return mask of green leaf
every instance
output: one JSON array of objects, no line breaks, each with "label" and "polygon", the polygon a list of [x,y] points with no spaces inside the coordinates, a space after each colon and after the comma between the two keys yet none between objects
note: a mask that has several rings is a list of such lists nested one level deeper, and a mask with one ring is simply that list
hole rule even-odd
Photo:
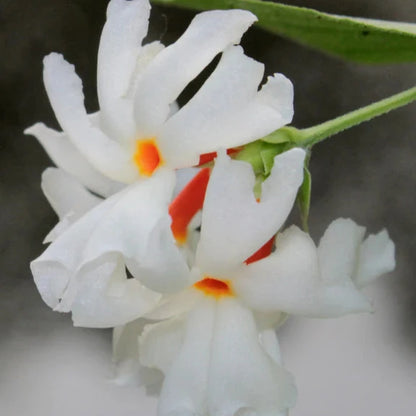
[{"label": "green leaf", "polygon": [[310,205],[311,195],[312,178],[309,170],[307,166],[307,162],[305,161],[304,173],[304,177],[303,182],[298,192],[297,199],[298,207],[299,207],[302,224],[304,231],[308,232],[308,221]]},{"label": "green leaf", "polygon": [[200,10],[240,8],[252,11],[258,18],[258,26],[271,32],[288,38],[302,44],[351,61],[373,64],[380,63],[399,63],[416,61],[416,25],[408,23],[394,22],[334,15],[317,11],[312,9],[298,7],[258,0],[154,0],[154,3]]}]

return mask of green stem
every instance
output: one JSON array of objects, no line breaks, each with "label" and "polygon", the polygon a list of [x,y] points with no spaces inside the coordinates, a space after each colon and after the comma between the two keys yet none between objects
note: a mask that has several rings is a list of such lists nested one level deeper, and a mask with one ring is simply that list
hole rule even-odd
[{"label": "green stem", "polygon": [[410,103],[416,99],[416,86],[403,92],[394,95],[390,97],[346,114],[318,125],[308,128],[298,130],[294,135],[293,139],[296,144],[304,146],[309,146],[317,143],[344,130],[369,120]]}]

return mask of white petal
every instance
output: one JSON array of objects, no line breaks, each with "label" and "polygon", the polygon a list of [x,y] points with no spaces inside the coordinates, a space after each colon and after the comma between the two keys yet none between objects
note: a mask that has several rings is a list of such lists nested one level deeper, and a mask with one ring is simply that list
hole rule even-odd
[{"label": "white petal", "polygon": [[131,1],[119,0],[113,0],[108,4],[107,13],[107,19],[102,31],[98,53],[97,72],[97,83],[98,95],[102,117],[103,126],[116,141],[133,140],[136,132],[135,122],[133,116],[133,101],[125,97],[132,79],[138,58],[141,51],[141,43],[147,32],[150,5],[147,0],[135,0]]},{"label": "white petal", "polygon": [[132,182],[138,178],[138,171],[129,152],[125,150],[116,142],[111,140],[99,129],[93,126],[87,115],[84,105],[84,99],[81,80],[76,74],[73,66],[66,62],[60,54],[52,53],[44,58],[44,84],[57,119],[71,141],[89,162],[100,172],[114,180],[127,183]]},{"label": "white petal", "polygon": [[198,14],[183,35],[173,44],[161,51],[148,66],[138,82],[135,100],[135,111],[136,123],[139,129],[139,135],[145,137],[158,135],[160,127],[166,120],[170,111],[170,104],[174,102],[186,85],[204,69],[216,55],[232,44],[238,43],[242,35],[257,18],[249,12],[240,10],[232,10],[220,11],[216,10]]},{"label": "white petal", "polygon": [[271,416],[293,406],[296,398],[296,390],[292,376],[264,351],[258,340],[258,335],[252,313],[233,299],[222,299],[218,303],[213,340],[211,346],[211,359],[209,371],[208,400],[208,414],[215,416],[224,415],[235,415],[237,411],[250,411],[259,416]]},{"label": "white petal", "polygon": [[293,106],[294,94],[293,85],[290,80],[282,74],[276,73],[272,76],[269,76],[265,85],[263,86],[258,95],[258,101],[264,105],[274,109],[274,115],[276,119],[275,123],[280,126],[273,129],[273,130],[291,122],[292,120],[294,111]]},{"label": "white petal", "polygon": [[52,242],[57,239],[60,235],[68,229],[73,222],[71,218],[71,214],[67,214],[69,215],[63,217],[48,233],[43,240],[43,244],[51,243]]},{"label": "white petal", "polygon": [[127,258],[126,263],[133,275],[140,276],[140,280],[147,286],[162,293],[168,293],[180,290],[189,285],[189,270],[186,259],[182,254],[181,250],[177,245],[170,228],[171,220],[166,211],[167,215],[162,217],[147,236],[147,245],[143,254]]},{"label": "white petal", "polygon": [[252,311],[256,322],[257,327],[260,332],[265,331],[271,328],[276,328],[284,324],[288,317],[288,314],[281,311],[273,311],[268,313],[256,311]]},{"label": "white petal", "polygon": [[175,316],[181,315],[190,311],[194,307],[197,300],[194,291],[188,288],[183,291],[176,293],[163,295],[157,306],[144,316],[146,319],[153,320],[163,320],[171,318]]},{"label": "white petal", "polygon": [[55,165],[74,176],[85,186],[94,192],[105,197],[109,196],[121,189],[124,185],[112,180],[100,173],[92,166],[69,140],[67,135],[49,128],[42,123],[37,123],[23,131],[26,134],[34,135],[39,141]]},{"label": "white petal", "polygon": [[[159,169],[154,175],[136,186],[132,185],[126,193],[116,202],[105,221],[102,220],[92,236],[84,254],[85,259],[99,257],[103,249],[107,251],[118,251],[124,255],[127,266],[134,276],[140,279],[143,284],[152,289],[163,293],[174,292],[188,285],[188,268],[185,260],[176,244],[170,228],[171,219],[168,213],[168,209],[175,183],[175,173],[166,169]],[[104,248],[102,242],[106,241]]]},{"label": "white petal", "polygon": [[[121,257],[114,254],[110,254],[86,265],[79,272],[77,278],[69,282],[67,292],[72,290],[71,285],[76,293],[71,304],[65,306],[65,301],[71,299],[63,299],[57,310],[67,310],[67,306],[71,307],[74,326],[102,328],[122,325],[143,315],[156,306],[161,295],[146,288],[137,279],[127,279],[124,263]],[[109,275],[108,270],[114,263],[114,271]]]},{"label": "white petal", "polygon": [[268,354],[277,364],[282,365],[282,361],[280,348],[277,336],[275,329],[271,328],[272,329],[267,329],[260,332],[259,336],[261,345]]},{"label": "white petal", "polygon": [[47,168],[42,175],[41,187],[46,197],[54,210],[57,214],[60,220],[58,224],[53,228],[45,238],[43,243],[51,242],[64,232],[68,227],[96,205],[103,200],[95,196],[89,192],[71,175],[60,169],[52,168]]},{"label": "white petal", "polygon": [[158,370],[145,367],[140,364],[139,357],[139,343],[138,339],[147,323],[145,319],[138,319],[125,325],[114,328],[113,333],[113,360],[116,366],[116,374],[114,380],[117,385],[151,386],[158,384],[163,380],[162,375]]},{"label": "white petal", "polygon": [[158,416],[189,416],[205,414],[207,395],[208,374],[210,362],[210,353],[215,321],[215,316],[216,304],[215,300],[202,297],[195,309],[189,313],[184,339],[180,352],[172,364],[170,370],[166,375],[159,401]]},{"label": "white petal", "polygon": [[[114,272],[114,262],[99,262],[101,257],[110,253],[120,253],[128,267],[132,267],[134,276],[151,289],[164,292],[175,291],[187,285],[188,273],[187,265],[175,243],[170,230],[170,219],[167,208],[174,185],[174,172],[161,169],[148,180],[132,185],[100,204],[85,215],[49,246],[41,256],[32,263],[32,269],[38,289],[46,303],[53,308],[68,311],[77,297],[82,284],[81,280],[91,280],[91,286],[96,278],[105,279]],[[94,270],[98,267],[102,268],[100,277]],[[134,273],[145,270],[146,274]],[[155,254],[159,252],[159,259]]]},{"label": "white petal", "polygon": [[176,170],[176,183],[174,191],[174,197],[176,197],[183,189],[195,176],[200,170],[200,168],[192,167],[188,168],[185,168]]},{"label": "white petal", "polygon": [[215,276],[226,275],[231,269],[238,267],[272,237],[282,225],[290,211],[295,200],[298,188],[302,182],[303,170],[304,151],[300,149],[293,149],[276,157],[274,166],[270,176],[263,184],[261,202],[257,202],[253,193],[255,179],[251,166],[247,162],[234,161],[223,155],[219,155],[212,173],[206,194],[202,217],[202,223],[201,236],[196,255],[196,262],[199,268],[207,273]]},{"label": "white petal", "polygon": [[258,93],[257,89],[263,77],[264,65],[244,55],[242,48],[238,46],[228,47],[224,53],[216,69],[197,93],[180,111],[167,121],[161,134],[159,142],[163,153],[172,166],[179,167],[198,164],[200,154],[216,151],[220,148],[230,148],[245,144],[264,136],[281,127],[290,121],[293,114],[293,87],[289,80],[282,75],[278,75],[274,78],[270,77],[267,85]]},{"label": "white petal", "polygon": [[293,225],[277,237],[276,251],[266,258],[244,267],[233,281],[233,287],[237,294],[250,308],[264,312],[273,312],[282,311],[292,314],[321,317],[328,317],[355,312],[368,311],[371,307],[365,297],[352,285],[342,285],[329,283],[321,280],[320,275],[316,246],[308,235]]},{"label": "white petal", "polygon": [[[240,46],[233,46],[225,50],[215,70],[201,88],[188,103],[166,122],[161,133],[159,142],[163,153],[172,165],[179,167],[197,164],[200,154],[215,151],[220,147],[225,148],[245,144],[245,140],[254,139],[251,134],[251,128],[247,133],[245,129],[246,125],[240,127],[239,113],[245,113],[246,107],[253,101],[257,94],[257,88],[262,79],[264,69],[264,65],[246,56]],[[248,122],[251,124],[255,123],[257,114],[253,114]]]},{"label": "white petal", "polygon": [[[146,44],[141,47],[140,53],[137,60],[132,80],[128,89],[126,96],[126,98],[132,101],[134,106],[134,99],[141,75],[145,72],[146,68],[155,57],[158,54],[166,47],[159,41],[153,41],[153,42]],[[170,109],[170,114],[175,113],[178,109],[178,105],[176,101],[171,104]]]},{"label": "white petal", "polygon": [[156,368],[167,374],[174,360],[177,356],[182,345],[184,336],[186,319],[182,317],[176,317],[174,318],[151,325],[146,325],[140,339],[140,361],[142,365],[152,368]]},{"label": "white petal", "polygon": [[395,269],[395,247],[386,230],[384,230],[375,235],[371,235],[365,239],[360,248],[357,271],[354,277],[354,281],[358,287],[363,287],[373,281],[378,277]]},{"label": "white petal", "polygon": [[357,266],[358,256],[361,243],[365,234],[365,227],[358,226],[355,222],[349,219],[340,218],[335,220],[329,225],[320,241],[318,248],[318,253],[322,279],[328,282],[336,282],[342,284],[346,282],[350,283]]},{"label": "white petal", "polygon": [[62,170],[55,168],[47,168],[42,175],[41,187],[46,197],[59,218],[61,219],[71,213],[71,219],[75,221],[103,200],[95,196],[86,190],[74,177]]}]

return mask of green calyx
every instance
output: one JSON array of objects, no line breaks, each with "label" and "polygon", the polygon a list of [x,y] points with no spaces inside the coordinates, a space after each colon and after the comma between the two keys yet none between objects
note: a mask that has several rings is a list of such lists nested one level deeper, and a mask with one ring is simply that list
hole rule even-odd
[{"label": "green calyx", "polygon": [[304,181],[299,190],[297,201],[300,209],[302,223],[305,230],[307,230],[307,225],[309,212],[311,188],[311,175],[308,169],[310,151],[314,145],[342,131],[386,113],[392,110],[408,104],[416,99],[416,86],[405,91],[392,96],[315,126],[303,129],[298,129],[292,126],[287,126],[277,130],[259,140],[248,144],[236,155],[236,159],[245,161],[251,164],[256,175],[257,179],[257,188],[260,189],[262,181],[267,178],[270,173],[274,163],[274,158],[278,155],[294,147],[301,147],[308,151],[308,156],[305,161]]}]

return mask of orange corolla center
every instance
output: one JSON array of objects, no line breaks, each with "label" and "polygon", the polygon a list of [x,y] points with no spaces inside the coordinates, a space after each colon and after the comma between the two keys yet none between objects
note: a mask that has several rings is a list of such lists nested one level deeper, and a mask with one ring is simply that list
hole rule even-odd
[{"label": "orange corolla center", "polygon": [[169,213],[172,219],[171,228],[173,234],[178,244],[183,244],[187,241],[188,227],[190,222],[197,212],[202,208],[209,179],[210,172],[210,168],[204,168],[199,171],[197,175],[189,182],[170,204]]},{"label": "orange corolla center", "polygon": [[201,291],[207,296],[211,296],[217,298],[217,299],[223,297],[229,296],[233,296],[233,292],[229,281],[225,280],[221,280],[214,278],[210,277],[206,277],[193,285],[196,289]]},{"label": "orange corolla center", "polygon": [[156,169],[163,163],[155,138],[149,138],[151,139],[136,140],[136,151],[134,155],[134,161],[138,168],[140,173],[145,176],[151,176]]}]

